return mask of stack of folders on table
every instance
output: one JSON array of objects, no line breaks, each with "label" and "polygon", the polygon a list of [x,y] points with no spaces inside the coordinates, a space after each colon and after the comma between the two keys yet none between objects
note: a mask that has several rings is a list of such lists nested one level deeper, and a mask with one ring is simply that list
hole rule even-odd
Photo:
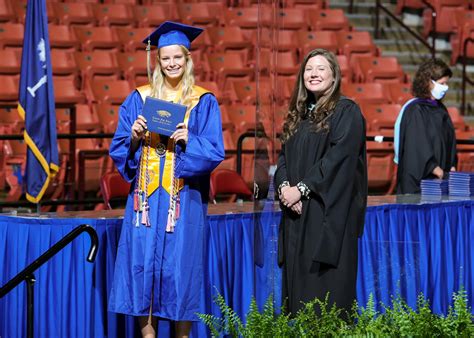
[{"label": "stack of folders on table", "polygon": [[433,196],[440,197],[443,195],[448,195],[448,191],[449,187],[448,180],[440,179],[428,179],[424,180],[421,180],[421,195],[424,196]]},{"label": "stack of folders on table", "polygon": [[474,196],[474,173],[468,172],[450,172],[449,177],[449,195],[456,197],[469,197]]}]

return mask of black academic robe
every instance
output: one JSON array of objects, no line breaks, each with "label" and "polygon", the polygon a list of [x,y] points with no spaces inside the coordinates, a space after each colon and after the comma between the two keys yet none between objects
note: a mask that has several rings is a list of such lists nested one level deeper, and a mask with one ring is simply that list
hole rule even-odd
[{"label": "black academic robe", "polygon": [[316,298],[323,299],[329,291],[331,303],[336,302],[337,306],[349,310],[356,296],[357,258],[357,241],[363,229],[367,199],[367,173],[365,131],[365,121],[358,106],[350,99],[340,98],[333,115],[329,119],[329,131],[313,131],[308,120],[302,120],[295,133],[282,147],[275,176],[275,183],[277,187],[286,179],[292,187],[302,180],[312,191],[308,199],[303,198],[302,215],[298,215],[282,205],[282,219],[279,230],[279,244],[278,261],[282,269],[282,292],[289,312],[294,315],[302,306],[302,302],[308,302]]},{"label": "black academic robe", "polygon": [[455,133],[453,124],[446,109],[443,104],[437,101],[420,99],[415,101],[406,107],[400,125],[400,134],[398,154],[397,191],[398,194],[412,194],[420,192],[420,184],[422,179],[430,179],[437,178],[432,173],[433,169],[437,166],[441,167],[445,172],[449,172],[451,167],[455,167],[457,162]]}]

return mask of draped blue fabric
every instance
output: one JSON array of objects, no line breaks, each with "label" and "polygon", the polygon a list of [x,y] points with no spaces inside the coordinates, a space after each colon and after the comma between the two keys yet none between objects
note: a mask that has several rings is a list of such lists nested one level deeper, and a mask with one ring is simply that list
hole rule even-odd
[{"label": "draped blue fabric", "polygon": [[[11,217],[1,215],[0,223],[0,287],[73,229],[81,224],[88,223],[96,229],[99,239],[99,249],[96,260],[93,264],[85,261],[91,241],[87,235],[81,235],[36,272],[35,297],[35,337],[129,337],[140,336],[134,317],[107,312],[107,302],[112,282],[115,258],[123,219],[56,219]],[[207,279],[203,288],[206,312],[220,315],[219,310],[212,300],[218,290],[243,319],[247,312],[253,295],[257,298],[259,305],[263,305],[271,290],[271,283],[256,287],[255,280],[264,281],[269,271],[277,272],[275,252],[261,246],[263,239],[255,243],[255,228],[263,228],[258,216],[262,215],[274,225],[279,223],[280,213],[236,214],[208,217]],[[21,284],[0,300],[0,337],[24,337],[26,333],[26,293],[25,282]],[[159,337],[169,337],[172,325],[167,321],[159,321]],[[193,326],[192,335],[198,337],[208,336],[209,332],[202,323]],[[265,268],[254,268],[254,254],[256,250],[266,255],[260,260]],[[274,238],[269,243],[276,243]]]},{"label": "draped blue fabric", "polygon": [[[413,308],[420,291],[430,300],[435,313],[445,313],[452,302],[452,293],[462,286],[466,289],[470,304],[474,304],[474,259],[470,244],[474,238],[473,200],[415,205],[385,205],[368,208],[364,233],[359,246],[358,302],[365,305],[371,292],[381,311],[380,301],[389,305],[392,295],[400,294]],[[133,337],[139,334],[134,318],[107,312],[107,302],[112,280],[114,265],[122,219],[30,218],[13,217],[1,215],[0,220],[0,285],[3,285],[31,262],[78,225],[88,223],[97,230],[99,238],[99,249],[96,262],[92,264],[85,261],[91,243],[87,235],[82,235],[36,272],[35,297],[35,337]],[[280,307],[281,281],[280,272],[276,265],[276,241],[280,212],[270,212],[208,216],[209,224],[207,236],[208,276],[202,289],[208,313],[220,314],[212,299],[218,290],[243,319],[254,295],[260,308],[273,291],[276,307]],[[22,283],[0,301],[0,337],[24,337],[26,333],[26,284]],[[159,337],[170,336],[170,322],[160,320]],[[194,338],[209,335],[203,324],[196,324],[192,331]]]},{"label": "draped blue fabric", "polygon": [[471,246],[474,236],[473,201],[457,201],[446,203],[437,203],[417,205],[404,204],[369,207],[366,216],[366,224],[364,233],[359,245],[359,263],[357,293],[358,302],[365,305],[372,293],[378,310],[383,311],[381,304],[391,305],[392,296],[400,295],[412,308],[416,308],[416,297],[421,293],[429,300],[434,313],[446,314],[452,302],[452,295],[462,287],[467,291],[469,304],[474,304],[473,252]]}]

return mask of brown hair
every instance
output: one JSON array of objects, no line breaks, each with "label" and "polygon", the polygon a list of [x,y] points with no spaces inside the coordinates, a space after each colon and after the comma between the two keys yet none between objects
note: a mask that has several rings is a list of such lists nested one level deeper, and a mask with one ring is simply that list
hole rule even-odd
[{"label": "brown hair", "polygon": [[448,77],[452,77],[452,72],[446,63],[439,59],[430,59],[430,60],[423,62],[418,69],[415,75],[412,85],[412,93],[414,97],[423,98],[431,98],[431,92],[430,88],[431,80],[437,81],[441,78],[448,76]]},{"label": "brown hair", "polygon": [[[290,101],[288,109],[288,114],[285,122],[283,126],[283,132],[281,136],[282,143],[285,143],[296,131],[298,125],[302,118],[306,113],[314,131],[322,130],[329,131],[329,126],[328,119],[332,114],[340,97],[341,73],[337,60],[334,54],[324,49],[314,49],[306,55],[300,67],[294,89]],[[309,59],[318,55],[322,56],[328,61],[334,80],[332,85],[326,94],[317,98],[304,86],[304,73],[306,65]],[[308,105],[315,103],[314,109],[308,110]]]}]

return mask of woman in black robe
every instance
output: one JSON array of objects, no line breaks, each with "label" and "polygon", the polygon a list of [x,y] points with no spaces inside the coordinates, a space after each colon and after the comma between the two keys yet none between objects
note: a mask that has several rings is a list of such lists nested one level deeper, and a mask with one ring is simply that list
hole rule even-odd
[{"label": "woman in black robe", "polygon": [[279,247],[278,260],[283,269],[283,297],[286,301],[286,309],[293,315],[306,303],[316,298],[324,299],[329,292],[329,301],[349,311],[356,296],[356,290],[358,237],[362,234],[367,198],[367,174],[365,132],[365,121],[356,103],[340,95],[341,72],[333,53],[318,48],[308,54],[301,65],[289,107],[289,112],[283,128],[282,147],[275,176],[275,183],[278,188],[282,211],[282,219],[279,230]]},{"label": "woman in black robe", "polygon": [[412,86],[412,92],[415,98],[405,104],[398,118],[395,128],[395,146],[399,146],[395,150],[395,160],[398,164],[397,179],[397,194],[412,194],[420,192],[420,184],[422,179],[433,179],[446,177],[446,173],[455,170],[457,161],[455,131],[447,110],[441,101],[448,88],[447,83],[452,74],[448,66],[442,61],[438,59],[434,59],[425,62],[420,66],[415,76]]}]

